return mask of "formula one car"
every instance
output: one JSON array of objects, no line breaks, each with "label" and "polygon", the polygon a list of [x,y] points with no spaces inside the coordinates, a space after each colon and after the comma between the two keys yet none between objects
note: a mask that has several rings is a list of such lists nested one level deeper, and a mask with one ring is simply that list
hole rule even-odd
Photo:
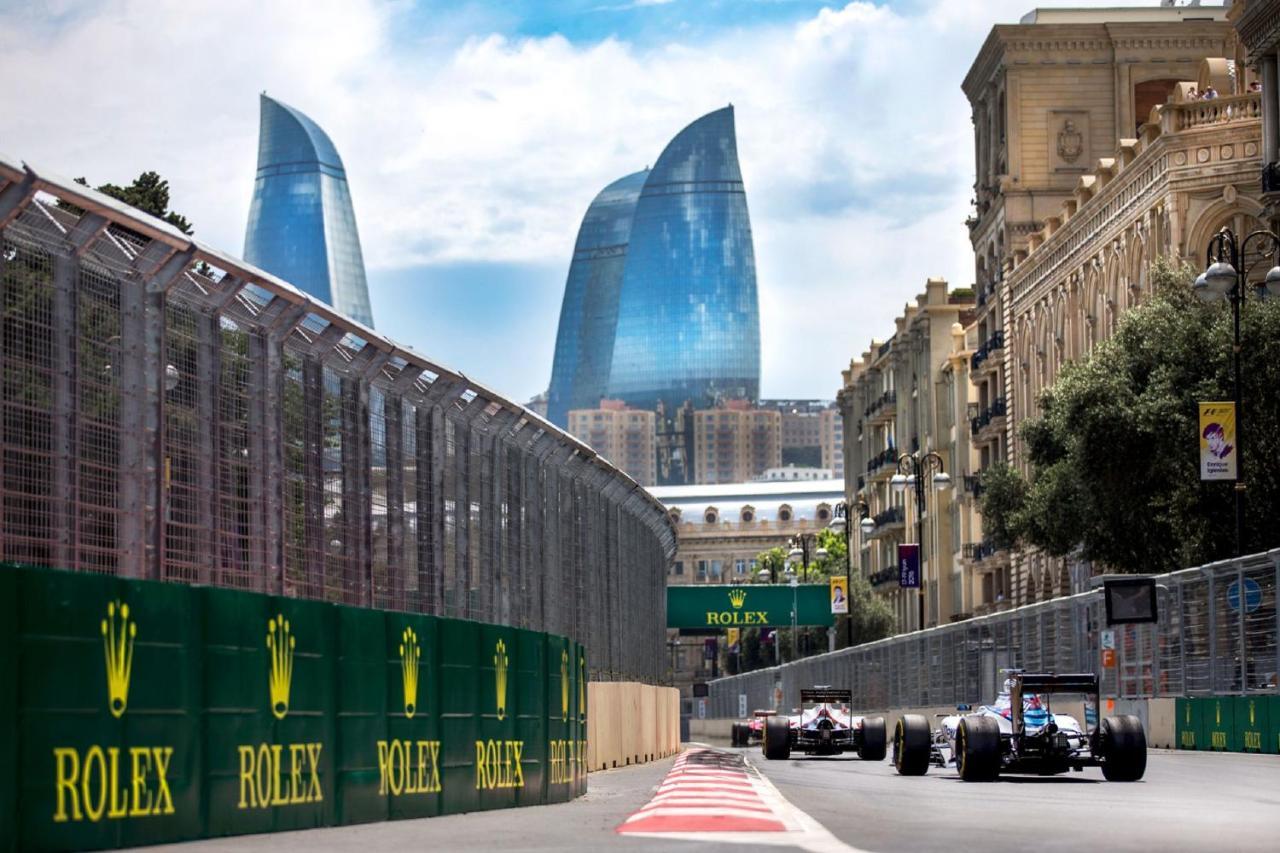
[{"label": "formula one car", "polygon": [[749,721],[732,723],[731,732],[731,745],[735,747],[746,747],[761,742],[763,735],[765,720],[769,717],[776,715],[776,711],[760,709],[754,712],[753,717]]},{"label": "formula one car", "polygon": [[886,729],[883,717],[863,717],[851,715],[848,706],[852,699],[852,691],[819,687],[801,691],[801,713],[787,716],[772,716],[765,718],[762,746],[765,759],[786,760],[794,749],[810,755],[833,755],[853,751],[863,760],[880,761],[886,756]]},{"label": "formula one car", "polygon": [[925,775],[930,765],[941,767],[955,766],[964,781],[993,781],[1002,773],[1052,775],[1099,765],[1108,781],[1138,781],[1146,772],[1146,739],[1140,719],[1130,715],[1105,717],[1091,732],[1072,716],[1051,711],[1049,697],[1053,694],[1083,694],[1095,710],[1098,706],[1098,680],[1096,674],[1033,674],[1010,670],[1004,689],[993,705],[981,706],[976,712],[946,716],[932,733],[925,716],[904,714],[895,729],[893,748],[895,766],[900,775]]}]

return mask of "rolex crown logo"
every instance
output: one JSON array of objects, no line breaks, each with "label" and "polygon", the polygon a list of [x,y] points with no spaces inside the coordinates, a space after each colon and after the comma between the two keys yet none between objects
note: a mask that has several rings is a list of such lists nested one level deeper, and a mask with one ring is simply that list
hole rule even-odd
[{"label": "rolex crown logo", "polygon": [[129,606],[116,600],[108,603],[107,616],[101,623],[104,648],[109,704],[109,709],[113,717],[120,718],[126,710],[133,659],[134,643],[138,626],[129,620]]},{"label": "rolex crown logo", "polygon": [[732,606],[735,610],[743,608],[747,594],[746,590],[740,588],[736,588],[729,591],[728,595]]},{"label": "rolex crown logo", "polygon": [[561,685],[562,715],[562,722],[566,722],[568,718],[570,699],[569,668],[569,655],[567,649],[562,650],[560,675]]},{"label": "rolex crown logo", "polygon": [[493,660],[495,668],[497,719],[501,721],[506,717],[506,701],[508,658],[504,641],[500,639],[497,643]]},{"label": "rolex crown logo", "polygon": [[407,718],[412,719],[416,713],[421,651],[416,635],[411,628],[406,628],[402,636],[402,642],[399,647],[401,662],[405,714]]},{"label": "rolex crown logo", "polygon": [[278,719],[284,719],[288,713],[290,692],[293,669],[293,655],[296,639],[291,635],[289,622],[280,614],[269,620],[266,642],[270,657],[269,691],[272,714]]}]

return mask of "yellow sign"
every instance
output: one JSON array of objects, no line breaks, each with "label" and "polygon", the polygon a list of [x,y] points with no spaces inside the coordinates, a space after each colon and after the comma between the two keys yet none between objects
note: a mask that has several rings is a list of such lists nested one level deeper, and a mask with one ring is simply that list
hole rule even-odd
[{"label": "yellow sign", "polygon": [[133,651],[137,630],[136,622],[129,622],[129,608],[127,604],[115,600],[107,605],[107,618],[101,621],[101,631],[103,638],[110,713],[118,719],[126,710],[133,658]]},{"label": "yellow sign", "polygon": [[278,614],[274,619],[269,619],[266,642],[270,655],[269,690],[272,714],[278,719],[284,719],[288,712],[293,666],[293,655],[296,639],[291,635],[288,621]]},{"label": "yellow sign", "polygon": [[1238,478],[1237,469],[1238,450],[1236,436],[1236,415],[1234,402],[1200,402],[1199,408],[1200,480],[1205,481],[1233,481]]},{"label": "yellow sign", "polygon": [[729,628],[726,632],[726,643],[731,647],[739,642],[740,636],[740,628]]},{"label": "yellow sign", "polygon": [[402,637],[402,642],[399,648],[401,662],[405,716],[411,720],[415,714],[417,709],[417,695],[419,680],[419,669],[421,653],[415,632],[410,628],[406,628]]},{"label": "yellow sign", "polygon": [[834,576],[829,579],[831,611],[832,614],[849,614],[848,589],[848,578]]},{"label": "yellow sign", "polygon": [[567,722],[569,712],[570,696],[569,671],[569,658],[568,649],[562,650],[560,675],[562,708],[562,722]]},{"label": "yellow sign", "polygon": [[501,639],[496,643],[494,659],[495,669],[497,718],[500,722],[506,715],[507,670],[509,661],[506,651],[505,643]]}]

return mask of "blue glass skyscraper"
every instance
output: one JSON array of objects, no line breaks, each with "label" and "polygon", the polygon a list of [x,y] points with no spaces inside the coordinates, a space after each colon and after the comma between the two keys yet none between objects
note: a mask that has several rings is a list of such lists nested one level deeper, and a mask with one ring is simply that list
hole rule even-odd
[{"label": "blue glass skyscraper", "polygon": [[[732,106],[703,116],[680,132],[667,146],[651,171],[628,176],[600,193],[584,220],[566,288],[551,387],[550,419],[562,425],[568,408],[594,407],[601,396],[620,399],[637,408],[651,408],[661,401],[669,414],[686,401],[702,408],[724,398],[758,399],[760,356],[759,312],[753,242],[737,150]],[[630,229],[624,244],[615,250],[622,259],[621,283],[616,285],[617,265],[609,265],[596,294],[586,271],[579,282],[575,277],[584,237],[600,205],[599,217],[618,223],[617,233]],[[629,191],[644,176],[633,210],[621,199],[615,207],[602,203],[606,195],[625,184]],[[590,314],[584,309],[592,298],[607,308]],[[600,391],[599,367],[607,358],[608,376]],[[563,389],[561,409],[554,406],[557,388]],[[573,377],[590,376],[590,382],[575,384]]]},{"label": "blue glass skyscraper", "polygon": [[648,172],[644,170],[615,181],[599,193],[589,207],[580,228],[565,288],[548,397],[548,419],[561,426],[567,426],[567,414],[571,409],[594,408],[604,395],[610,374],[619,300],[633,213]]},{"label": "blue glass skyscraper", "polygon": [[368,327],[373,325],[362,253],[343,163],[328,135],[306,115],[262,93],[258,166],[247,226],[244,255],[247,261],[281,278]]}]

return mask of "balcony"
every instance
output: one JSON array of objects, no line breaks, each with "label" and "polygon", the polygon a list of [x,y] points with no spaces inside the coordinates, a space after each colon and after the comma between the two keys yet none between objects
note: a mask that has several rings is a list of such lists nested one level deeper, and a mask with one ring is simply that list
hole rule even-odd
[{"label": "balcony", "polygon": [[905,514],[902,507],[891,507],[871,517],[875,525],[865,538],[870,539],[875,539],[902,528],[905,523]]},{"label": "balcony", "polygon": [[963,557],[975,565],[985,561],[993,561],[998,554],[1002,554],[1002,549],[988,540],[983,542],[973,543],[965,543],[962,548]]},{"label": "balcony", "polygon": [[964,493],[971,496],[976,499],[980,497],[982,493],[981,479],[980,475],[965,475],[963,478],[963,489]]},{"label": "balcony", "polygon": [[981,345],[971,358],[971,372],[976,373],[985,366],[989,370],[998,368],[1000,362],[993,357],[997,351],[1002,349],[1004,345],[1003,330],[997,330]]},{"label": "balcony", "polygon": [[898,580],[898,570],[897,566],[890,566],[869,575],[868,579],[870,584],[873,588],[891,583],[896,583]]},{"label": "balcony", "polygon": [[896,403],[897,397],[895,388],[885,392],[865,409],[864,416],[869,425],[892,419],[896,412]]},{"label": "balcony", "polygon": [[897,448],[890,446],[880,453],[872,457],[867,464],[867,478],[873,481],[891,476],[896,469],[898,454]]},{"label": "balcony", "polygon": [[[1006,413],[1006,400],[1003,396],[994,400],[990,406],[971,419],[971,434],[975,437],[981,437],[984,441],[1004,426],[1004,417]],[[982,435],[985,431],[989,435]]]}]

